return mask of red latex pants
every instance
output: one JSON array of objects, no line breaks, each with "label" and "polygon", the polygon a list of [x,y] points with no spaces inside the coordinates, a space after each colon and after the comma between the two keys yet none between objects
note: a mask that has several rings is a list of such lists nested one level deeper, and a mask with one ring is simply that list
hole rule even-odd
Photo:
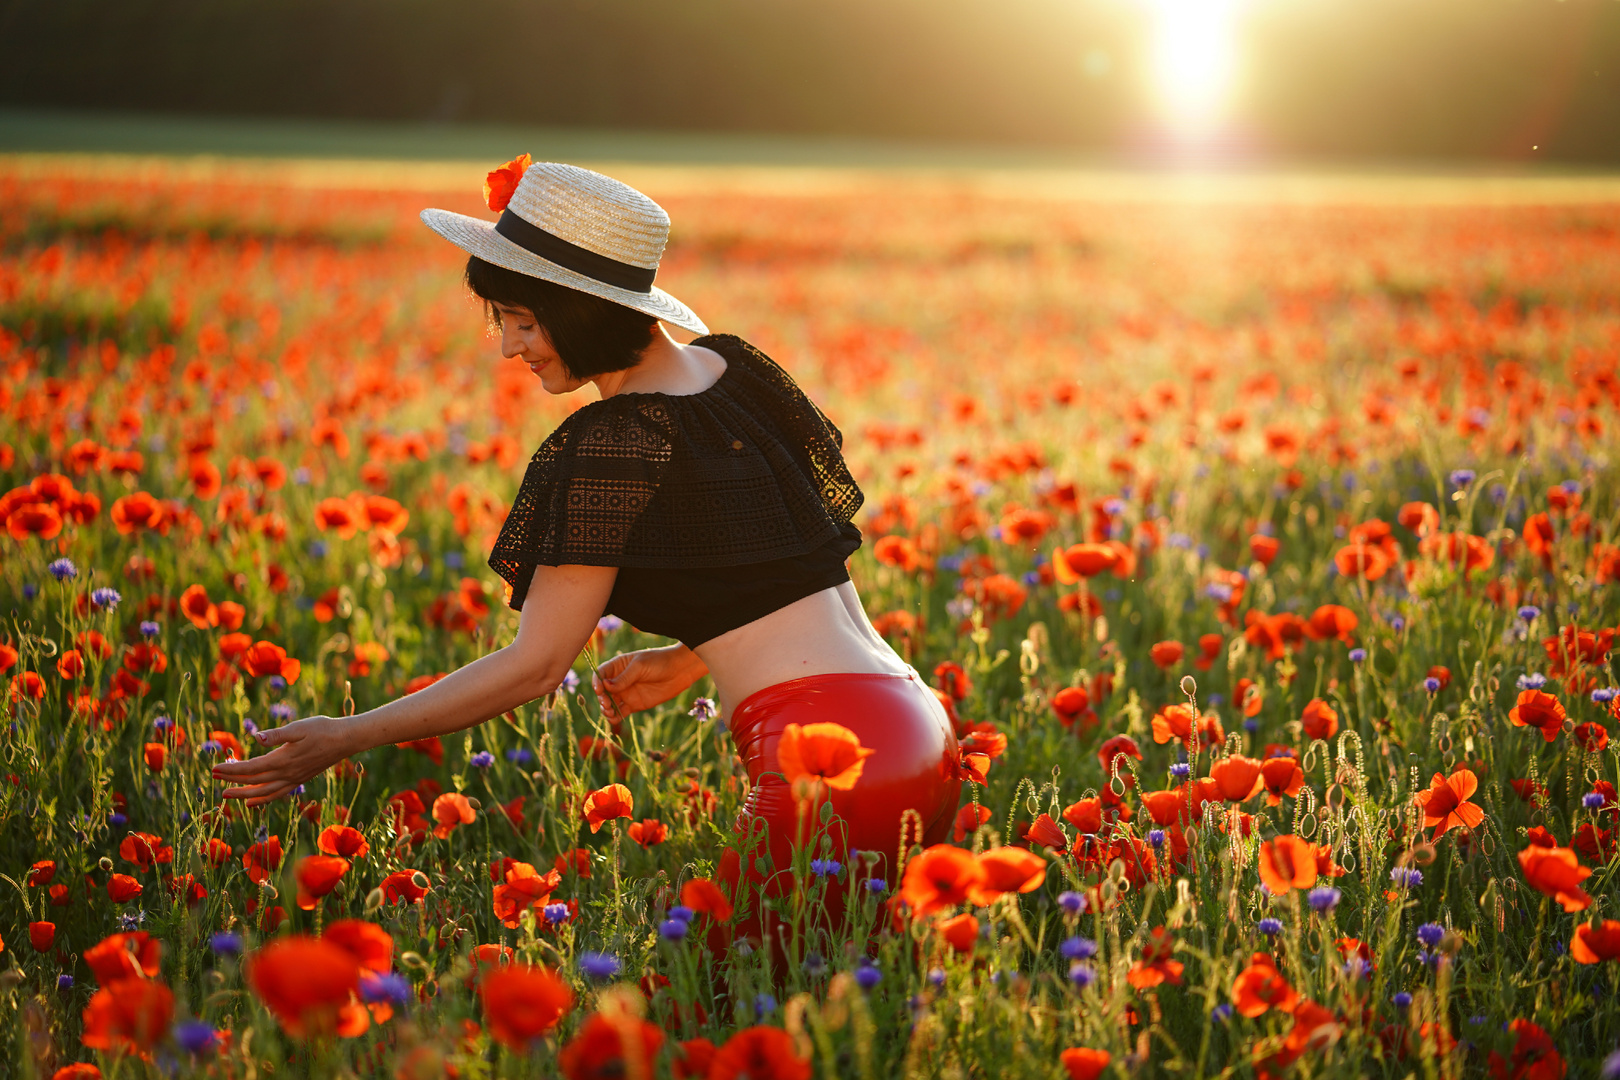
[{"label": "red latex pants", "polygon": [[[891,889],[896,884],[903,818],[909,821],[907,842],[928,845],[945,841],[959,802],[958,749],[954,731],[934,692],[913,671],[908,674],[826,674],[788,681],[754,693],[732,711],[730,730],[752,785],[737,822],[742,845],[755,851],[746,878],[767,897],[784,898],[801,885],[792,875],[796,835],[808,840],[816,857],[838,860],[846,868],[841,880],[829,877],[817,922],[825,926],[840,926],[846,896],[861,897],[869,877],[883,877]],[[849,791],[828,790],[801,809],[779,771],[776,747],[786,724],[836,723],[850,729],[873,754],[866,758],[860,780]],[[750,918],[740,916],[734,932],[757,940],[775,936],[774,920],[760,921],[757,891]],[[735,898],[742,865],[734,856],[722,862],[722,886]],[[882,857],[875,867],[852,864],[851,852],[875,852]],[[821,803],[830,801],[833,817],[824,825]],[[831,851],[823,854],[821,836],[831,836]]]}]

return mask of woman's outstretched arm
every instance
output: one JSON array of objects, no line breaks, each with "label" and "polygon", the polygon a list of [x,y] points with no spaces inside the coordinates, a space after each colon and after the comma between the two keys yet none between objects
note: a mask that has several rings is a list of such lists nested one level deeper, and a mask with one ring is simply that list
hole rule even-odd
[{"label": "woman's outstretched arm", "polygon": [[220,763],[213,768],[213,777],[235,784],[223,792],[224,797],[243,799],[250,808],[285,796],[300,784],[344,758],[372,747],[446,734],[473,726],[551,692],[560,684],[586,644],[606,606],[618,571],[614,567],[573,566],[537,567],[521,613],[518,635],[512,643],[467,665],[422,690],[353,717],[311,717],[258,733],[257,740],[274,751],[245,761]]}]

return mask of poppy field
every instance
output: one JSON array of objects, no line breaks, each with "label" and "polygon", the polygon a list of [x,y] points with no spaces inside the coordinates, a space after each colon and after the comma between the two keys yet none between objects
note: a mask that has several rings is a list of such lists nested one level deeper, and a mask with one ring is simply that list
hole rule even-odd
[{"label": "poppy field", "polygon": [[[263,809],[222,802],[210,765],[260,752],[253,734],[291,719],[375,708],[510,642],[518,622],[485,558],[534,447],[593,392],[551,399],[521,362],[506,360],[460,279],[464,258],[416,220],[427,205],[481,214],[480,168],[215,166],[109,159],[0,158],[0,671],[8,710],[0,751],[0,1076],[755,1077],[1558,1077],[1620,1074],[1620,697],[1611,663],[1619,621],[1620,200],[1455,181],[1442,197],[1253,189],[1227,198],[966,176],[608,168],[667,207],[674,225],[658,283],[786,367],[838,426],[865,499],[851,572],[875,626],[935,687],[958,729],[963,800],[950,841],[924,849],[903,833],[886,852],[800,851],[792,868],[767,866],[732,833],[747,781],[705,681],[666,706],[610,722],[588,690],[594,663],[659,641],[606,617],[563,691],[455,736],[367,751]],[[819,787],[860,784],[858,754],[807,737],[781,767],[811,806]],[[761,909],[783,930],[773,942],[736,932]],[[834,889],[848,898],[835,925],[820,903]]]}]

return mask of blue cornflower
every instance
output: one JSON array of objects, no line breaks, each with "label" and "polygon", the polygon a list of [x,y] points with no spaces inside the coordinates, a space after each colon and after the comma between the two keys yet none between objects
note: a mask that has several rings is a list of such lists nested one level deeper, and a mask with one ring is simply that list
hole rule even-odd
[{"label": "blue cornflower", "polygon": [[1371,962],[1359,957],[1351,957],[1344,966],[1345,972],[1355,978],[1363,978],[1369,975],[1372,969]]},{"label": "blue cornflower", "polygon": [[171,730],[174,726],[174,721],[168,715],[159,715],[153,719],[153,728],[155,732],[162,733]]},{"label": "blue cornflower", "polygon": [[1406,625],[1403,617],[1396,615],[1389,618],[1389,624],[1392,630],[1397,634],[1402,632]]},{"label": "blue cornflower", "polygon": [[199,752],[205,755],[211,756],[219,753],[221,749],[221,744],[211,739],[203,742],[199,747]]},{"label": "blue cornflower", "polygon": [[544,917],[554,926],[567,920],[569,916],[569,909],[567,903],[554,903],[545,905],[542,910]]},{"label": "blue cornflower", "polygon": [[1072,936],[1061,943],[1059,949],[1060,953],[1064,958],[1072,960],[1080,960],[1089,959],[1097,953],[1097,947],[1095,941],[1081,936]]},{"label": "blue cornflower", "polygon": [[571,669],[565,674],[560,688],[567,694],[572,694],[578,690],[581,682],[579,675]]},{"label": "blue cornflower", "polygon": [[762,1020],[777,1009],[777,1001],[770,993],[761,992],[755,995],[754,1003],[756,1018]]},{"label": "blue cornflower", "polygon": [[1418,938],[1421,943],[1432,950],[1444,938],[1445,930],[1440,924],[1431,922],[1420,925],[1416,932]]},{"label": "blue cornflower", "polygon": [[31,582],[22,584],[22,595],[25,600],[33,600],[38,594],[38,586]]},{"label": "blue cornflower", "polygon": [[807,953],[803,965],[806,974],[813,978],[819,977],[825,974],[827,967],[826,961],[819,953],[812,950]]},{"label": "blue cornflower", "polygon": [[1151,844],[1156,848],[1162,847],[1165,842],[1166,836],[1164,830],[1155,828],[1149,831],[1148,838]]},{"label": "blue cornflower", "polygon": [[1541,609],[1533,605],[1525,605],[1517,608],[1517,615],[1519,619],[1527,623],[1532,622],[1542,614]]},{"label": "blue cornflower", "polygon": [[1546,676],[1537,672],[1531,672],[1518,677],[1516,681],[1517,688],[1521,690],[1538,690],[1545,686],[1547,681]]},{"label": "blue cornflower", "polygon": [[1172,776],[1178,779],[1185,779],[1190,775],[1191,769],[1190,764],[1183,762],[1179,762],[1171,765],[1169,770]]},{"label": "blue cornflower", "polygon": [[1620,692],[1613,688],[1599,688],[1593,690],[1590,695],[1591,701],[1596,704],[1609,704]]},{"label": "blue cornflower", "polygon": [[1283,929],[1283,925],[1281,921],[1272,917],[1261,918],[1257,924],[1257,929],[1262,933],[1268,936],[1274,936],[1280,933]]},{"label": "blue cornflower", "polygon": [[830,859],[811,859],[810,866],[813,873],[819,876],[826,876],[835,875],[842,869],[842,865],[839,861]]},{"label": "blue cornflower", "polygon": [[687,714],[700,720],[709,720],[714,718],[718,712],[717,705],[713,699],[706,697],[697,697]]},{"label": "blue cornflower", "polygon": [[1390,876],[1392,883],[1401,888],[1412,888],[1422,885],[1423,875],[1420,869],[1412,867],[1397,867],[1391,869]]},{"label": "blue cornflower", "polygon": [[533,753],[526,748],[521,747],[517,747],[508,750],[505,755],[509,761],[521,766],[530,762],[533,760]]},{"label": "blue cornflower", "polygon": [[57,987],[59,991],[66,991],[71,990],[74,984],[74,977],[68,974],[60,974],[57,979]]},{"label": "blue cornflower", "polygon": [[308,546],[308,552],[311,557],[315,559],[323,559],[328,553],[329,549],[327,543],[321,540],[314,540]]},{"label": "blue cornflower", "polygon": [[1435,677],[1431,676],[1424,679],[1422,686],[1431,695],[1436,693],[1440,690],[1441,686],[1440,680]]},{"label": "blue cornflower", "polygon": [[465,563],[465,558],[462,552],[458,551],[451,551],[445,553],[442,558],[444,565],[450,569],[458,570],[464,567]]},{"label": "blue cornflower", "polygon": [[1601,1080],[1620,1080],[1620,1050],[1605,1057],[1601,1065],[1600,1074]]},{"label": "blue cornflower", "polygon": [[403,975],[392,972],[363,975],[360,983],[359,992],[362,1001],[368,1004],[383,1003],[399,1006],[407,1005],[413,996],[412,985]]},{"label": "blue cornflower", "polygon": [[621,968],[620,960],[611,954],[588,951],[580,954],[577,961],[579,969],[588,977],[597,980],[611,979],[618,974]]},{"label": "blue cornflower", "polygon": [[101,587],[92,591],[90,598],[92,606],[98,608],[104,608],[109,611],[115,608],[122,600],[121,594],[116,590],[109,587]]},{"label": "blue cornflower", "polygon": [[70,580],[78,576],[78,569],[71,559],[64,557],[52,561],[47,567],[48,572],[58,581]]},{"label": "blue cornflower", "polygon": [[931,968],[927,976],[929,982],[936,988],[942,986],[946,980],[946,973],[942,968]]},{"label": "blue cornflower", "polygon": [[1605,798],[1603,794],[1596,792],[1588,792],[1582,796],[1582,806],[1588,809],[1597,809],[1602,807],[1605,802]]},{"label": "blue cornflower", "polygon": [[126,815],[117,811],[110,813],[108,819],[110,824],[114,827],[121,827],[127,824],[128,819]]},{"label": "blue cornflower", "polygon": [[1326,913],[1332,910],[1343,896],[1339,889],[1328,886],[1323,886],[1311,890],[1307,895],[1307,901],[1313,909],[1319,913]]},{"label": "blue cornflower", "polygon": [[242,951],[243,943],[240,935],[229,932],[221,932],[213,935],[210,940],[210,946],[215,955],[238,955]]},{"label": "blue cornflower", "polygon": [[624,623],[622,619],[613,615],[609,614],[601,617],[598,622],[597,628],[605,634],[612,633],[623,627]]},{"label": "blue cornflower", "polygon": [[468,761],[474,767],[481,769],[487,769],[493,766],[495,762],[494,754],[486,750],[474,753]]},{"label": "blue cornflower", "polygon": [[133,932],[143,926],[147,915],[144,910],[138,909],[134,911],[121,913],[118,918],[118,924],[121,932]]},{"label": "blue cornflower", "polygon": [[271,705],[269,710],[271,718],[280,723],[284,723],[290,721],[296,717],[296,710],[291,703],[279,702]]},{"label": "blue cornflower", "polygon": [[668,917],[689,923],[696,914],[693,909],[684,905],[676,905],[669,910]]},{"label": "blue cornflower", "polygon": [[1229,1020],[1234,1010],[1232,1004],[1223,1002],[1215,1006],[1212,1010],[1212,1017],[1216,1020],[1222,1022]]},{"label": "blue cornflower", "polygon": [[139,630],[142,635],[146,637],[156,637],[161,631],[161,626],[156,622],[148,620],[142,620],[139,625]]},{"label": "blue cornflower", "polygon": [[875,894],[879,894],[886,891],[888,887],[886,880],[882,878],[873,877],[867,879],[866,884],[868,891]]},{"label": "blue cornflower", "polygon": [[1472,469],[1460,468],[1452,471],[1447,478],[1453,487],[1462,488],[1472,483],[1477,476]]},{"label": "blue cornflower", "polygon": [[1069,978],[1077,990],[1083,990],[1092,984],[1097,979],[1097,972],[1092,965],[1077,960],[1071,964],[1069,971]]},{"label": "blue cornflower", "polygon": [[1405,1010],[1412,1004],[1412,994],[1402,991],[1394,994],[1392,998],[1392,1002],[1398,1009]]},{"label": "blue cornflower", "polygon": [[176,1043],[185,1051],[194,1055],[206,1052],[213,1048],[217,1040],[217,1034],[214,1028],[206,1022],[193,1019],[176,1024],[173,1032]]},{"label": "blue cornflower", "polygon": [[1058,898],[1058,905],[1070,916],[1078,916],[1085,908],[1085,898],[1082,894],[1072,891],[1063,891]]},{"label": "blue cornflower", "polygon": [[672,918],[664,921],[659,925],[659,935],[666,940],[678,942],[685,937],[689,929],[688,922]]},{"label": "blue cornflower", "polygon": [[875,987],[882,979],[882,973],[875,964],[868,958],[862,958],[854,973],[855,980],[862,990],[869,991]]}]

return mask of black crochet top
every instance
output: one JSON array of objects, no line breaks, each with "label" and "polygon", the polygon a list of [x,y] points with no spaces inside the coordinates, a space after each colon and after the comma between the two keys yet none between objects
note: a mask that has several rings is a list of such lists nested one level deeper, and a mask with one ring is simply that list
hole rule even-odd
[{"label": "black crochet top", "polygon": [[564,420],[536,450],[488,563],[512,588],[511,606],[520,611],[536,565],[582,564],[620,567],[606,610],[641,630],[696,645],[849,578],[844,562],[862,542],[852,520],[864,498],[841,457],[842,436],[785,371],[758,350],[734,335],[709,335],[692,342],[722,354],[729,365],[716,384],[694,395],[625,392],[584,406]]}]

